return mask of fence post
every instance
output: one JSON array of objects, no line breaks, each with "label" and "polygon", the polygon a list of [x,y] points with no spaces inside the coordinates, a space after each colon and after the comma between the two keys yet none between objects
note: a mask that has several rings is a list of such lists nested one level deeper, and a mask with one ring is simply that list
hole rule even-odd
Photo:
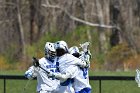
[{"label": "fence post", "polygon": [[101,93],[101,78],[99,81],[99,93]]},{"label": "fence post", "polygon": [[6,78],[4,78],[4,93],[6,93]]}]

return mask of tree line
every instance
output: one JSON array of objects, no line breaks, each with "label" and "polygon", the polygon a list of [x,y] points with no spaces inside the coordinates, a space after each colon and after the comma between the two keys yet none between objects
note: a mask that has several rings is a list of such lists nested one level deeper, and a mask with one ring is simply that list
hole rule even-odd
[{"label": "tree line", "polygon": [[[139,38],[140,32],[139,30],[140,26],[140,0],[0,0],[0,36],[0,51],[1,55],[5,55],[10,54],[9,57],[14,58],[19,58],[22,56],[26,55],[26,45],[31,45],[39,40],[46,33],[53,33],[54,36],[57,36],[58,32],[61,35],[65,35],[73,31],[79,26],[83,26],[92,27],[97,29],[98,36],[99,46],[98,48],[99,52],[104,53],[108,52],[109,47],[108,44],[112,47],[122,43],[126,43],[131,50],[134,55],[135,55],[139,54],[140,50]],[[94,35],[93,37],[91,33],[95,31],[94,29],[87,29],[85,34],[87,35],[87,40],[91,42],[95,42],[97,41],[93,41]]]}]

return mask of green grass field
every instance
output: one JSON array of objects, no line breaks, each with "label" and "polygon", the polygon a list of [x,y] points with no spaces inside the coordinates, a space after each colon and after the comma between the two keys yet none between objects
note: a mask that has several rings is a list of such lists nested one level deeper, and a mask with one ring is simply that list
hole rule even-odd
[{"label": "green grass field", "polygon": [[[138,88],[136,82],[134,80],[130,81],[112,80],[106,80],[102,81],[102,93],[140,93],[140,88]],[[29,82],[26,89],[24,91],[24,88],[26,84],[28,81],[29,80],[6,80],[6,93],[36,93],[36,80],[32,80],[30,81]],[[98,72],[90,71],[90,75],[99,76],[134,76],[135,74],[135,72],[134,71],[130,72]],[[97,80],[91,80],[90,83],[92,87],[92,93],[99,93],[99,81]],[[8,74],[15,75],[23,75],[24,73],[24,71],[2,71],[1,70],[0,75],[10,75]],[[0,80],[0,93],[4,93],[3,90],[3,80]]]}]

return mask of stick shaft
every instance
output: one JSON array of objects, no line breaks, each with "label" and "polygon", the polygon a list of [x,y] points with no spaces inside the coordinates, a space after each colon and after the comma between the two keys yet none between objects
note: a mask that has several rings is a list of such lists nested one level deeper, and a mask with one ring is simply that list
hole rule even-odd
[{"label": "stick shaft", "polygon": [[38,67],[45,71],[48,75],[50,72],[46,70],[39,65]]}]

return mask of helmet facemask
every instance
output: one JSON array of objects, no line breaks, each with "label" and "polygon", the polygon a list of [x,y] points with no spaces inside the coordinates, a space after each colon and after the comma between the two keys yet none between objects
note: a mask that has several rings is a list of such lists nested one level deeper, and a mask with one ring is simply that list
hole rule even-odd
[{"label": "helmet facemask", "polygon": [[56,55],[56,51],[46,50],[45,51],[45,56],[50,59],[54,59]]},{"label": "helmet facemask", "polygon": [[45,46],[45,54],[46,58],[50,59],[54,59],[56,55],[56,51],[54,47],[54,44],[52,43],[47,42]]}]

